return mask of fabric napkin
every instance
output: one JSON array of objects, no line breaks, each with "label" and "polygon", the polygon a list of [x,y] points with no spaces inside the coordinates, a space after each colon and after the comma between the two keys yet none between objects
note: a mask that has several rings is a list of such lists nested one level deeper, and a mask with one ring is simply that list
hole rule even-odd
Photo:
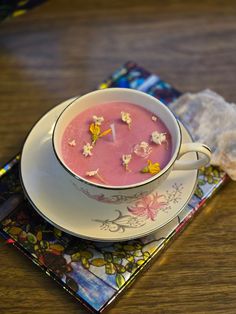
[{"label": "fabric napkin", "polygon": [[184,94],[169,106],[181,120],[188,126],[190,133],[194,135],[195,140],[205,143],[211,148],[213,153],[211,163],[212,165],[219,166],[229,175],[231,179],[236,180],[236,104],[226,102],[224,98],[218,94],[208,89],[207,89],[195,94],[189,93]]}]

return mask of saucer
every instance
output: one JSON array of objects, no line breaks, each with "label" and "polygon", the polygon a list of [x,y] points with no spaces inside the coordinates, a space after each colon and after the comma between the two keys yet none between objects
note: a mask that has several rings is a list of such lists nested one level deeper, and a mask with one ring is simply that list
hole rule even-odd
[{"label": "saucer", "polygon": [[[26,195],[30,202],[39,214],[56,227],[66,232],[75,236],[91,240],[100,241],[122,241],[141,237],[149,234],[155,231],[169,222],[179,214],[182,209],[186,206],[194,192],[196,186],[198,170],[181,171],[181,170],[172,171],[167,180],[151,194],[138,201],[134,201],[124,204],[106,204],[90,198],[76,187],[70,177],[57,160],[54,154],[52,144],[52,134],[56,120],[63,109],[71,103],[74,99],[70,99],[57,106],[44,115],[36,124],[32,129],[27,138],[24,145],[21,157],[21,181]],[[192,142],[191,137],[183,125],[181,125],[183,138],[183,142]],[[197,153],[188,153],[181,159],[192,160],[197,159]]]}]

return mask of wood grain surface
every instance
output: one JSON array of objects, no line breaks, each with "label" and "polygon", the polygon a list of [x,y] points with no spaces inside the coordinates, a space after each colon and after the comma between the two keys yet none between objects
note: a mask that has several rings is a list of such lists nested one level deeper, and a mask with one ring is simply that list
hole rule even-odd
[{"label": "wood grain surface", "polygon": [[[197,91],[210,88],[221,94],[229,101],[236,102],[236,1],[151,1],[119,0],[111,1],[99,0],[73,1],[51,0],[20,17],[6,21],[0,25],[0,159],[1,165],[19,151],[27,133],[37,119],[49,109],[67,98],[90,91],[109,74],[128,60],[133,60],[153,71],[182,91]],[[212,199],[191,224],[139,280],[114,304],[109,313],[236,313],[236,183],[230,182],[219,194]],[[12,247],[5,246],[0,248],[0,314],[42,314],[88,313],[85,309],[39,269]]]}]

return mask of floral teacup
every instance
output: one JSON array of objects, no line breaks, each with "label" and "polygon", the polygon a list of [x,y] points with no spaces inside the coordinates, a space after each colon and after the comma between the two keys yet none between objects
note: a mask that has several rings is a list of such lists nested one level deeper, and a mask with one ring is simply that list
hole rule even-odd
[{"label": "floral teacup", "polygon": [[[171,171],[184,170],[190,170],[197,169],[209,163],[211,156],[211,151],[206,145],[199,143],[182,143],[182,138],[180,126],[177,120],[170,110],[156,98],[142,92],[130,89],[120,88],[109,88],[109,89],[94,91],[79,98],[72,102],[61,114],[57,120],[55,125],[52,139],[54,151],[57,158],[65,170],[70,179],[76,187],[89,197],[101,202],[112,203],[116,204],[121,203],[125,203],[136,200],[151,193],[154,190],[167,178]],[[160,118],[168,128],[172,139],[172,153],[171,158],[165,167],[158,173],[146,180],[135,184],[120,186],[112,186],[101,183],[95,183],[83,177],[81,177],[69,168],[62,158],[62,151],[61,147],[62,137],[67,126],[73,118],[86,109],[99,103],[113,102],[111,101],[129,102],[144,107]],[[200,159],[191,161],[179,161],[182,155],[190,152],[195,152],[203,154]]]}]

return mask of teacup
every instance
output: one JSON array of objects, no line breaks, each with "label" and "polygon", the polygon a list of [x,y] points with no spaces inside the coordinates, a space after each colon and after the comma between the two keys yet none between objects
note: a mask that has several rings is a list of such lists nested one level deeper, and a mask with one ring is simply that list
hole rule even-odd
[{"label": "teacup", "polygon": [[[54,151],[57,158],[66,171],[68,177],[77,188],[89,197],[101,202],[118,204],[134,201],[144,196],[149,194],[154,190],[167,178],[171,171],[184,170],[190,170],[197,169],[209,163],[211,156],[210,148],[204,144],[198,143],[182,143],[182,136],[180,126],[178,121],[173,114],[165,105],[155,98],[145,93],[131,89],[121,88],[111,88],[100,90],[89,93],[74,100],[69,106],[65,108],[56,121],[52,138]],[[95,183],[88,179],[80,176],[70,169],[63,159],[61,143],[66,128],[73,118],[85,110],[98,104],[113,102],[115,101],[132,103],[147,109],[163,121],[168,128],[172,141],[172,152],[170,160],[161,171],[144,181],[129,185],[113,186],[102,183]],[[200,159],[191,161],[179,160],[182,156],[189,152],[201,153]]]}]

